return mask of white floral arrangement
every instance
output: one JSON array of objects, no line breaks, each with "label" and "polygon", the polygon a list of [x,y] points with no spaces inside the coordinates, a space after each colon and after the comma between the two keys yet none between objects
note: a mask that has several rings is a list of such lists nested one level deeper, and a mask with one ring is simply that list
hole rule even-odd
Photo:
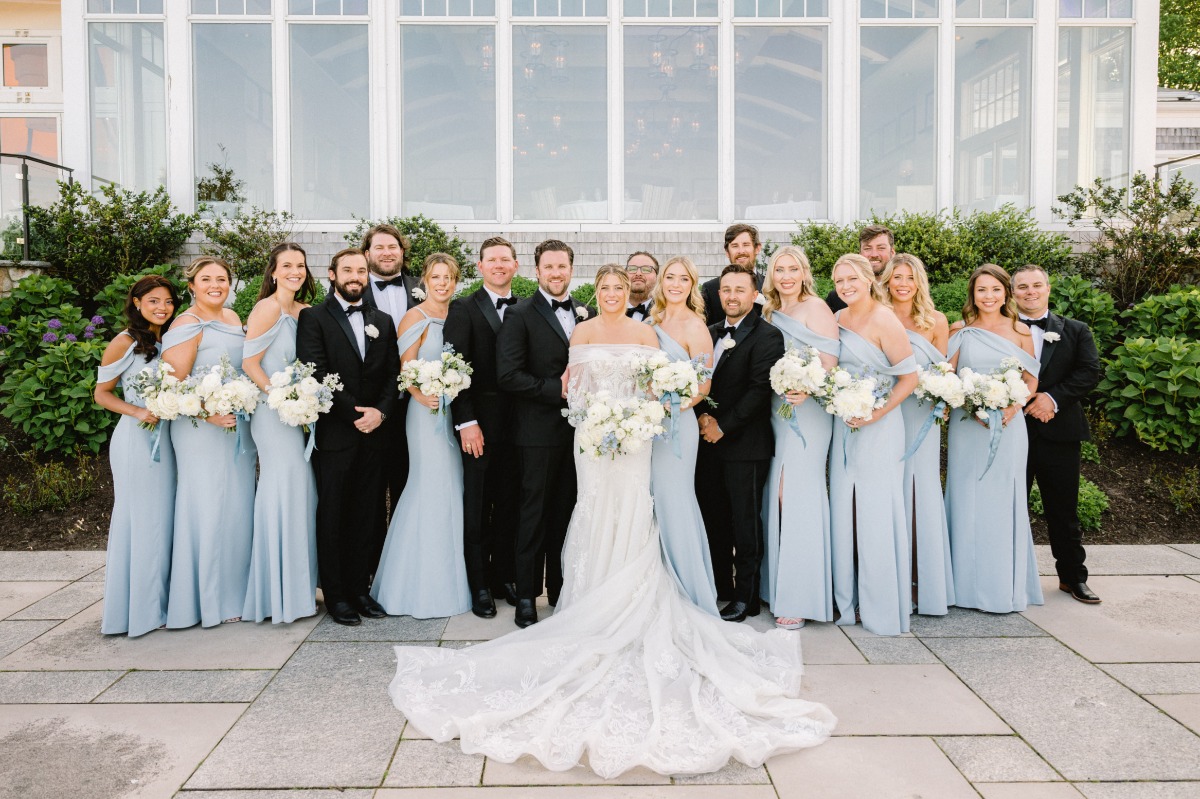
[{"label": "white floral arrangement", "polygon": [[411,294],[414,299],[418,301],[424,301],[427,297],[426,291],[419,285],[411,289]]},{"label": "white floral arrangement", "polygon": [[699,394],[699,386],[711,377],[712,369],[703,365],[704,355],[691,360],[672,360],[665,352],[659,351],[651,355],[634,357],[632,364],[635,379],[639,388],[662,400],[666,400],[674,407],[680,407]]},{"label": "white floral arrangement", "polygon": [[321,414],[326,413],[332,408],[334,392],[342,390],[343,386],[337,373],[328,374],[319,382],[315,377],[315,364],[296,361],[270,376],[270,388],[267,393],[267,406],[278,414],[280,421],[289,426],[302,428],[307,432],[308,426],[315,423]]},{"label": "white floral arrangement", "polygon": [[[233,367],[228,355],[222,355],[220,362],[206,370],[191,375],[187,381],[199,403],[199,408],[189,407],[196,413],[188,413],[181,408],[181,414],[192,417],[194,425],[196,419],[204,419],[214,415],[234,414],[245,418],[254,413],[261,396],[261,390],[252,380]],[[227,432],[234,432],[234,428],[227,428]]]},{"label": "white floral arrangement", "polygon": [[445,344],[440,360],[428,360],[414,359],[404,364],[399,375],[398,384],[401,391],[405,391],[412,387],[429,396],[436,396],[440,398],[439,407],[430,411],[435,414],[439,413],[464,390],[471,386],[473,367],[453,350],[452,344]]},{"label": "white floral arrangement", "polygon": [[989,426],[989,411],[999,411],[1014,404],[1023,405],[1030,395],[1028,387],[1022,378],[1023,370],[1019,361],[1014,358],[1005,358],[1001,363],[999,368],[989,373],[979,373],[965,366],[959,371],[964,393],[963,409],[965,414],[963,418],[974,416]]},{"label": "white floral arrangement", "polygon": [[722,352],[731,350],[736,346],[736,342],[731,334],[727,334],[718,341],[722,346]]},{"label": "white floral arrangement", "polygon": [[586,307],[580,306],[575,309],[576,316],[579,321],[583,321],[587,319],[588,313]]},{"label": "white floral arrangement", "polygon": [[[918,382],[913,394],[918,398],[920,406],[931,402],[935,407],[941,405],[945,408],[957,409],[962,407],[966,400],[966,393],[961,379],[950,363],[944,361],[932,364],[928,367],[918,369]],[[938,424],[944,424],[944,418],[939,411],[937,418]]]},{"label": "white floral arrangement", "polygon": [[[784,355],[770,369],[770,383],[773,391],[781,397],[792,391],[802,392],[814,397],[821,397],[827,388],[827,372],[820,360],[820,352],[815,348],[810,346],[800,350],[790,345]],[[794,417],[794,407],[785,401],[776,412],[781,418],[790,419]]]},{"label": "white floral arrangement", "polygon": [[[130,386],[131,390],[144,400],[146,408],[161,421],[169,421],[177,418],[181,415],[192,416],[200,410],[200,400],[194,393],[190,385],[174,376],[174,368],[166,361],[160,361],[156,366],[148,366],[135,375]],[[143,429],[152,429],[154,425],[142,422],[137,425]]]},{"label": "white floral arrangement", "polygon": [[378,329],[374,324],[369,324],[364,327],[364,332],[367,337],[374,339],[378,337],[379,333]]},{"label": "white floral arrangement", "polygon": [[1044,343],[1054,343],[1060,340],[1061,337],[1059,333],[1051,331],[1044,333],[1043,338]]},{"label": "white floral arrangement", "polygon": [[[857,376],[840,366],[836,366],[828,371],[825,386],[822,393],[815,395],[819,402],[829,414],[836,416],[844,422],[857,418],[870,418],[874,410],[882,408],[886,403],[891,391],[891,386],[869,372]],[[851,428],[852,433],[860,428]]]},{"label": "white floral arrangement", "polygon": [[661,402],[639,397],[613,398],[608,390],[586,394],[574,408],[563,409],[562,413],[576,430],[576,439],[580,453],[596,459],[606,456],[613,460],[619,455],[637,453],[650,441],[665,434],[664,422],[666,412]]}]

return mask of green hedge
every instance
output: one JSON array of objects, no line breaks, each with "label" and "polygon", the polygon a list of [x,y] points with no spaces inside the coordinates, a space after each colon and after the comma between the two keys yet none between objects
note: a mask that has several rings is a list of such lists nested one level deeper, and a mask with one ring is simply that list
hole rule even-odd
[{"label": "green hedge", "polygon": [[67,453],[81,450],[97,453],[108,438],[108,430],[115,425],[118,417],[93,402],[97,371],[106,343],[101,339],[86,341],[61,342],[47,348],[36,357],[8,370],[0,387],[1,413],[26,435],[38,451]]},{"label": "green hedge", "polygon": [[1064,274],[1051,276],[1051,304],[1055,313],[1087,324],[1091,330],[1098,350],[1103,355],[1109,353],[1118,339],[1118,324],[1114,301],[1110,295],[1094,286],[1089,280],[1077,275]]},{"label": "green hedge", "polygon": [[169,277],[174,284],[180,300],[180,307],[175,310],[180,312],[188,297],[187,283],[180,275],[180,268],[174,264],[161,264],[137,273],[120,275],[93,297],[97,307],[96,314],[102,316],[113,329],[120,329],[127,325],[123,315],[125,302],[131,287],[144,276],[154,275]]},{"label": "green hedge", "polygon": [[1126,324],[1126,335],[1130,337],[1177,337],[1200,341],[1200,287],[1181,288],[1176,286],[1169,293],[1147,297],[1121,315]]},{"label": "green hedge", "polygon": [[358,225],[344,236],[347,246],[359,247],[366,231],[377,223],[386,222],[398,228],[409,240],[410,248],[406,254],[406,273],[420,275],[423,260],[429,255],[438,251],[453,256],[460,266],[462,281],[473,279],[477,276],[472,250],[467,243],[456,235],[457,229],[449,234],[436,222],[421,214],[409,217],[390,217],[380,220],[358,220]]},{"label": "green hedge", "polygon": [[1168,337],[1128,339],[1114,349],[1096,393],[1099,402],[1117,426],[1118,435],[1134,434],[1144,443],[1156,450],[1183,453],[1196,451],[1200,442],[1200,341]]}]

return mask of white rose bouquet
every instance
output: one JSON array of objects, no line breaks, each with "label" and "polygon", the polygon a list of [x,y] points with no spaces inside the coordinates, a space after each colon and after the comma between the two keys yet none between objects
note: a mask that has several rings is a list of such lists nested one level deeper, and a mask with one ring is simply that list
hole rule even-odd
[{"label": "white rose bouquet", "polygon": [[699,386],[711,377],[712,369],[703,365],[704,357],[700,356],[688,361],[671,359],[665,352],[659,351],[652,355],[635,357],[632,365],[636,382],[639,388],[670,403],[672,416],[677,414],[681,406],[699,394]]},{"label": "white rose bouquet", "polygon": [[334,392],[342,390],[343,386],[337,373],[329,374],[321,381],[314,379],[315,365],[297,360],[281,371],[270,375],[270,388],[267,394],[267,406],[278,414],[280,421],[289,426],[300,427],[308,433],[308,427],[316,422],[321,414],[328,412],[332,407]]},{"label": "white rose bouquet", "polygon": [[[836,416],[845,422],[855,418],[869,418],[874,410],[884,407],[891,392],[891,385],[882,381],[868,370],[858,377],[840,366],[835,366],[828,372],[823,393],[815,395],[821,405],[825,408],[826,412]],[[859,428],[851,428],[851,432],[857,432]]]},{"label": "white rose bouquet", "polygon": [[584,395],[583,401],[573,408],[563,409],[562,413],[576,430],[576,438],[580,452],[596,459],[607,456],[614,460],[619,455],[637,452],[649,441],[664,434],[663,422],[667,414],[661,402],[638,397],[622,399],[613,398],[608,390]]},{"label": "white rose bouquet", "polygon": [[937,362],[926,368],[918,368],[918,383],[914,391],[919,400],[919,404],[933,403],[939,424],[944,420],[942,413],[947,407],[956,409],[962,407],[966,400],[966,395],[961,378],[956,374],[952,365],[947,362]]},{"label": "white rose bouquet", "polygon": [[470,364],[454,351],[452,345],[445,344],[440,360],[412,360],[403,365],[398,380],[400,390],[405,391],[412,387],[429,396],[439,396],[439,408],[430,411],[435,414],[440,413],[464,390],[470,387],[473,370]]},{"label": "white rose bouquet", "polygon": [[990,429],[990,436],[988,460],[981,477],[990,469],[999,445],[1003,431],[1002,410],[1014,404],[1023,405],[1030,395],[1030,391],[1022,378],[1023,370],[1019,361],[1013,357],[1002,360],[999,368],[989,373],[979,373],[965,366],[959,370],[966,399],[962,406],[964,413],[963,419],[976,418]]},{"label": "white rose bouquet", "polygon": [[[802,392],[814,397],[821,397],[827,386],[827,373],[821,362],[819,350],[810,346],[800,350],[790,345],[783,357],[774,364],[770,371],[770,384],[774,392],[781,396],[794,391]],[[794,407],[786,402],[778,408],[777,413],[782,419],[794,419]]]},{"label": "white rose bouquet", "polygon": [[[222,355],[220,362],[208,369],[193,374],[187,381],[197,402],[181,409],[181,415],[191,416],[194,426],[197,419],[204,419],[214,415],[233,414],[241,418],[249,417],[256,409],[262,393],[257,385],[233,366],[227,355]],[[236,432],[237,426],[226,430]]]},{"label": "white rose bouquet", "polygon": [[[184,404],[184,396],[191,393],[191,387],[174,376],[174,368],[167,362],[161,361],[155,366],[148,366],[135,375],[130,386],[131,390],[144,401],[145,407],[161,421],[170,421],[181,415],[181,408]],[[139,421],[139,426],[143,429],[152,429],[156,426]]]}]

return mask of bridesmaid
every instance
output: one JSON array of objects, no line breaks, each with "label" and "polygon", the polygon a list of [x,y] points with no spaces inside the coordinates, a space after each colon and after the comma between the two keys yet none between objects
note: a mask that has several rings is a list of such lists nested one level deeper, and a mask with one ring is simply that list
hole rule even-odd
[{"label": "bridesmaid", "polygon": [[[137,281],[131,289],[124,306],[127,325],[104,350],[94,395],[97,405],[122,415],[110,440],[109,456],[114,485],[114,504],[111,516],[106,562],[105,592],[101,630],[105,634],[127,633],[132,638],[166,625],[176,483],[176,469],[168,422],[161,422],[144,407],[143,401],[128,384],[141,370],[158,367],[161,336],[174,317],[179,301],[172,281],[152,274]],[[159,449],[157,462],[151,455],[156,443]],[[120,383],[124,400],[113,391]],[[139,424],[155,425],[153,430],[142,429]]]},{"label": "bridesmaid", "polygon": [[[991,431],[981,421],[953,413],[949,426],[946,502],[957,605],[998,613],[1022,611],[1030,604],[1043,604],[1028,513],[1026,494],[1027,431],[1018,405],[1003,409],[1003,430],[993,463],[987,467]],[[1017,358],[1024,370],[1023,379],[1033,393],[1036,389],[1039,366],[1028,327],[1019,321],[1007,272],[994,264],[984,264],[970,278],[962,322],[955,324],[949,346],[952,364],[986,374],[998,368],[1004,358]]]},{"label": "bridesmaid", "polygon": [[[800,629],[807,619],[824,622],[833,621],[830,521],[826,471],[834,418],[802,392],[793,392],[785,397],[772,397],[772,425],[776,446],[764,496],[763,516],[766,541],[761,575],[762,599],[768,603],[781,629]],[[783,333],[787,346],[801,350],[812,345],[819,351],[822,364],[827,370],[837,363],[840,346],[837,321],[827,305],[816,295],[809,261],[802,249],[788,245],[777,249],[769,263],[764,284],[764,318]],[[790,422],[777,414],[784,402],[791,404],[800,432],[798,436]]]},{"label": "bridesmaid", "polygon": [[[185,422],[175,424],[172,437],[178,469],[168,620],[168,627],[213,626],[219,623],[240,621],[246,595],[253,525],[256,451],[247,425],[229,413],[198,420],[195,427]],[[228,265],[219,259],[202,255],[184,270],[195,304],[177,320],[163,339],[163,359],[172,365],[179,379],[218,364],[225,354],[233,365],[241,364],[244,336],[237,314],[224,306],[230,292],[232,274]],[[240,436],[232,433],[241,424]]]},{"label": "bridesmaid", "polygon": [[[699,608],[718,616],[717,600],[708,542],[694,489],[694,476],[699,436],[694,408],[708,392],[710,380],[699,385],[700,394],[682,408],[678,418],[671,421],[673,441],[668,437],[654,442],[652,452],[651,490],[659,531],[664,563],[680,588]],[[702,355],[704,366],[712,367],[713,342],[706,325],[697,271],[690,258],[678,256],[667,261],[653,290],[649,317],[660,346],[672,360],[689,360]]]},{"label": "bridesmaid", "polygon": [[857,610],[865,629],[880,635],[896,635],[908,631],[911,612],[911,573],[909,544],[902,492],[904,424],[900,413],[894,413],[917,384],[915,360],[903,326],[882,302],[884,296],[867,259],[855,253],[841,256],[833,268],[834,289],[847,306],[836,315],[841,331],[840,364],[853,374],[872,373],[879,379],[895,378],[887,403],[867,417],[835,422],[830,454],[830,495],[835,603],[840,614],[838,625],[854,625]]},{"label": "bridesmaid", "polygon": [[[285,425],[263,400],[251,418],[250,426],[259,457],[259,478],[254,505],[253,540],[247,594],[241,616],[259,622],[270,617],[274,624],[316,614],[315,597],[317,574],[315,531],[316,491],[315,476],[305,457],[306,436],[301,428]],[[305,251],[296,243],[284,243],[272,248],[257,302],[249,317],[247,335],[243,350],[242,369],[266,394],[270,390],[270,377],[295,362],[297,317],[317,292],[307,267]]]},{"label": "bridesmaid", "polygon": [[[924,615],[945,615],[954,603],[953,575],[940,469],[941,443],[940,426],[933,423],[917,450],[904,464],[903,491],[907,523],[911,541],[917,612]],[[905,329],[919,368],[945,361],[949,334],[946,316],[933,306],[924,263],[914,255],[900,253],[891,259],[878,279],[887,290],[891,307]],[[932,412],[930,404],[920,405],[918,396],[911,395],[900,405],[905,427],[905,449],[909,450]]]},{"label": "bridesmaid", "polygon": [[[418,618],[438,618],[456,615],[472,609],[463,551],[462,460],[450,426],[449,410],[436,414],[440,398],[426,395],[413,386],[405,417],[410,460],[409,478],[394,510],[370,594],[391,615],[408,615]],[[424,259],[422,281],[428,292],[427,299],[407,312],[399,324],[399,347],[402,365],[413,360],[440,360],[443,349],[443,325],[460,276],[460,267],[451,256],[436,252]]]}]

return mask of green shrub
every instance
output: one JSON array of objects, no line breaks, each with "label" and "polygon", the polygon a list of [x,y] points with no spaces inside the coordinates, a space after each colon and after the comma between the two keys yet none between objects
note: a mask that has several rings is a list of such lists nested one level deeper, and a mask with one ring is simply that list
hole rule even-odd
[{"label": "green shrub", "polygon": [[1184,453],[1195,450],[1200,439],[1200,342],[1168,337],[1127,339],[1113,350],[1096,393],[1121,436],[1133,432],[1144,443],[1156,450]]},{"label": "green shrub", "polygon": [[1052,274],[1070,268],[1072,254],[1070,242],[1064,235],[1040,230],[1030,211],[1017,209],[1009,204],[997,210],[973,213],[965,217],[955,215],[961,224],[960,239],[967,251],[977,254],[980,262],[963,272],[964,277],[982,263],[995,263],[1011,273],[1018,266],[1035,263]]},{"label": "green shrub", "polygon": [[[522,299],[533,296],[538,291],[538,284],[536,280],[517,275],[513,279],[511,287],[512,295]],[[476,291],[482,284],[482,279],[478,278],[465,283],[461,283],[456,296],[466,296]]]},{"label": "green shrub", "polygon": [[1057,314],[1088,324],[1099,353],[1104,355],[1111,351],[1116,342],[1118,334],[1117,315],[1112,296],[1094,287],[1091,281],[1078,275],[1057,274],[1051,277],[1051,298],[1052,310]]},{"label": "green shrub", "polygon": [[1127,324],[1126,335],[1130,337],[1178,337],[1200,342],[1200,287],[1185,288],[1174,287],[1169,293],[1147,297],[1121,315]]},{"label": "green shrub", "polygon": [[1101,456],[1097,444],[1093,441],[1081,441],[1081,460],[1085,462],[1096,463],[1101,463]]},{"label": "green shrub", "polygon": [[1071,192],[1058,198],[1066,208],[1054,208],[1054,212],[1065,218],[1069,226],[1091,229],[1090,248],[1077,258],[1082,271],[1112,295],[1118,307],[1125,308],[1147,295],[1165,293],[1172,285],[1195,283],[1200,277],[1200,205],[1195,196],[1195,186],[1177,173],[1164,189],[1162,182],[1143,173],[1136,173],[1128,189],[1119,184],[1108,185],[1098,177],[1090,187],[1078,186]]},{"label": "green shrub", "polygon": [[[258,295],[264,278],[261,274],[249,280],[238,289],[232,308],[238,315],[244,325],[247,321],[249,316],[257,302]],[[327,294],[321,281],[314,281],[316,288],[316,296],[309,301],[309,305],[315,305],[325,300]]]},{"label": "green shrub", "polygon": [[[1099,531],[1101,527],[1102,515],[1109,509],[1109,500],[1104,491],[1091,481],[1081,477],[1079,487],[1078,515],[1081,529],[1085,531]],[[1039,516],[1044,515],[1044,507],[1039,487],[1035,483],[1029,494],[1029,506],[1030,512]]]},{"label": "green shrub", "polygon": [[571,292],[571,296],[579,302],[589,306],[595,307],[595,284],[590,282],[582,284]]},{"label": "green shrub", "polygon": [[96,305],[96,314],[103,317],[112,329],[122,329],[128,321],[124,319],[124,307],[129,291],[138,280],[149,275],[158,275],[170,278],[174,284],[180,300],[180,310],[188,294],[187,283],[180,276],[180,268],[174,264],[161,264],[137,273],[119,275],[93,298]]},{"label": "green shrub", "polygon": [[1181,515],[1190,512],[1200,504],[1200,469],[1194,466],[1181,469],[1183,470],[1162,469],[1154,465],[1151,470],[1151,485],[1156,494],[1164,495],[1171,504],[1176,513]]},{"label": "green shrub", "polygon": [[79,295],[73,285],[67,280],[40,274],[33,274],[23,279],[15,285],[9,295],[0,299],[0,324],[10,325],[23,317],[34,316],[45,319],[45,312],[63,305],[78,302]]},{"label": "green shrub", "polygon": [[230,264],[236,278],[241,281],[246,281],[263,273],[267,264],[270,250],[277,245],[290,240],[293,233],[294,217],[286,211],[270,211],[255,207],[247,209],[239,207],[233,216],[218,216],[201,221],[200,228],[208,240],[200,246],[203,253],[220,258]]},{"label": "green shrub", "polygon": [[398,228],[409,240],[410,249],[406,253],[405,272],[419,276],[424,259],[430,254],[439,252],[451,255],[459,264],[463,281],[475,278],[477,274],[471,248],[456,235],[450,235],[436,222],[422,215],[407,217],[392,217],[382,220],[359,220],[358,225],[343,238],[351,247],[359,247],[366,230],[378,223],[385,222]]},{"label": "green shrub", "polygon": [[9,475],[5,479],[3,487],[4,502],[18,514],[28,516],[44,510],[62,510],[89,497],[93,492],[96,478],[94,458],[80,454],[71,468],[59,461],[52,460],[46,463],[40,463],[32,452],[27,451],[18,455],[31,471],[28,476]]},{"label": "green shrub", "polygon": [[38,357],[47,350],[63,342],[70,342],[72,336],[76,341],[98,340],[103,339],[107,322],[99,317],[84,318],[80,307],[69,304],[64,304],[53,308],[39,309],[36,313],[20,318],[0,334],[0,346],[4,359],[0,367],[4,371],[9,371]]},{"label": "green shrub", "polygon": [[819,282],[823,279],[829,279],[833,265],[840,256],[847,253],[859,251],[858,234],[858,226],[840,226],[832,224],[810,223],[800,223],[798,232],[792,235],[790,243],[803,249],[809,261],[815,279]]},{"label": "green shrub", "polygon": [[178,213],[165,188],[161,186],[154,191],[137,193],[111,185],[102,186],[99,194],[91,194],[78,183],[60,183],[60,198],[48,208],[30,207],[31,254],[34,259],[50,262],[52,274],[69,279],[83,297],[92,297],[110,283],[116,275],[137,272],[174,259],[198,225],[199,215]]},{"label": "green shrub", "polygon": [[98,338],[90,341],[61,342],[46,349],[35,358],[8,370],[0,387],[0,399],[4,406],[0,412],[31,440],[34,448],[39,451],[66,453],[79,450],[97,453],[107,438],[107,432],[116,422],[115,415],[99,407],[93,400],[97,369],[106,343]]},{"label": "green shrub", "polygon": [[930,294],[936,308],[945,314],[951,324],[961,319],[962,310],[967,297],[968,278],[960,277],[945,282],[931,283],[930,288]]},{"label": "green shrub", "polygon": [[825,299],[834,289],[833,282],[831,278],[827,276],[814,276],[814,288],[818,297]]}]

